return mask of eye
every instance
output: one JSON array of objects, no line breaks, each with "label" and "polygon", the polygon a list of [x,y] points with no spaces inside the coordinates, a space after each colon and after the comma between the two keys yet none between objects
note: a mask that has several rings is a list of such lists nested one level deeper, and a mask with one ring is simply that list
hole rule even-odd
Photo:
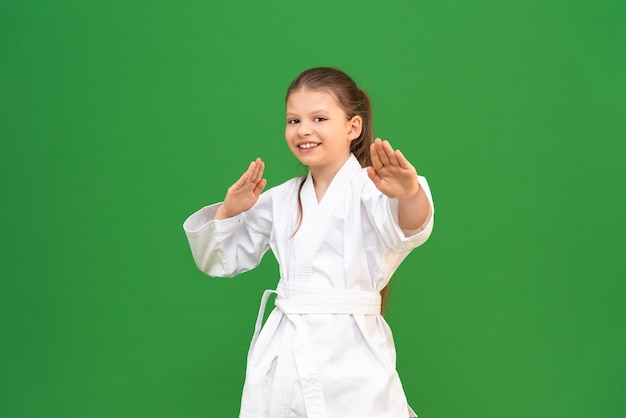
[{"label": "eye", "polygon": [[299,123],[299,120],[297,119],[288,119],[287,122],[287,124],[295,124]]},{"label": "eye", "polygon": [[316,122],[319,122],[327,120],[325,117],[319,116],[312,119]]}]

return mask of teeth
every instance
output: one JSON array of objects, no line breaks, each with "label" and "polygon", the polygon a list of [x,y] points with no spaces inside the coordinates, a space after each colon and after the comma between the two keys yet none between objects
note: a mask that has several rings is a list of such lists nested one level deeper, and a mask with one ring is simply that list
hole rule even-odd
[{"label": "teeth", "polygon": [[298,146],[299,148],[303,149],[307,149],[312,148],[318,146],[318,144],[314,143],[305,143],[307,144],[302,144]]}]

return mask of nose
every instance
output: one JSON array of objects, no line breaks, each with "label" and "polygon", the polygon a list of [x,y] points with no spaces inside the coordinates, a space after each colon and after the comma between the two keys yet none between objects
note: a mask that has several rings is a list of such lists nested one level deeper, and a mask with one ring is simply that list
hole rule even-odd
[{"label": "nose", "polygon": [[298,125],[298,135],[302,137],[308,136],[312,133],[312,129],[308,121],[301,121]]}]

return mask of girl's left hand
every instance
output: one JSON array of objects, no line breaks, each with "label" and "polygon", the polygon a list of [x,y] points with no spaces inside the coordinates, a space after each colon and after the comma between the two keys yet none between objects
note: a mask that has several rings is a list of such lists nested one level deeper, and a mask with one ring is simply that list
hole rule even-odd
[{"label": "girl's left hand", "polygon": [[420,187],[416,170],[403,155],[400,150],[393,150],[388,141],[383,141],[378,137],[371,146],[371,150],[372,166],[367,167],[368,175],[375,185],[382,193],[391,198],[396,198],[400,199],[415,196],[418,192]]}]

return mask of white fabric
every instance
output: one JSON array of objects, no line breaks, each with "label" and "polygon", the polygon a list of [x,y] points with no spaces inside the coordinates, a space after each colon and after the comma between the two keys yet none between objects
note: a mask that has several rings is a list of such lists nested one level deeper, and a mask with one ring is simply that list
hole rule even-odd
[{"label": "white fabric", "polygon": [[236,217],[219,221],[211,220],[220,204],[208,206],[190,216],[184,224],[195,262],[202,271],[212,276],[231,277],[256,267],[267,250],[271,249],[279,263],[281,280],[277,290],[277,304],[259,333],[257,328],[249,353],[240,417],[314,417],[342,418],[361,417],[388,418],[416,416],[408,406],[395,366],[395,349],[390,329],[377,308],[377,297],[401,262],[411,250],[424,242],[432,232],[434,213],[431,195],[425,177],[419,180],[431,203],[427,221],[417,231],[402,231],[397,224],[397,201],[389,199],[377,190],[355,158],[351,156],[334,178],[322,200],[318,203],[310,175],[306,178],[301,194],[303,217],[297,233],[298,209],[297,192],[301,179],[293,179],[264,193],[252,209]]}]

